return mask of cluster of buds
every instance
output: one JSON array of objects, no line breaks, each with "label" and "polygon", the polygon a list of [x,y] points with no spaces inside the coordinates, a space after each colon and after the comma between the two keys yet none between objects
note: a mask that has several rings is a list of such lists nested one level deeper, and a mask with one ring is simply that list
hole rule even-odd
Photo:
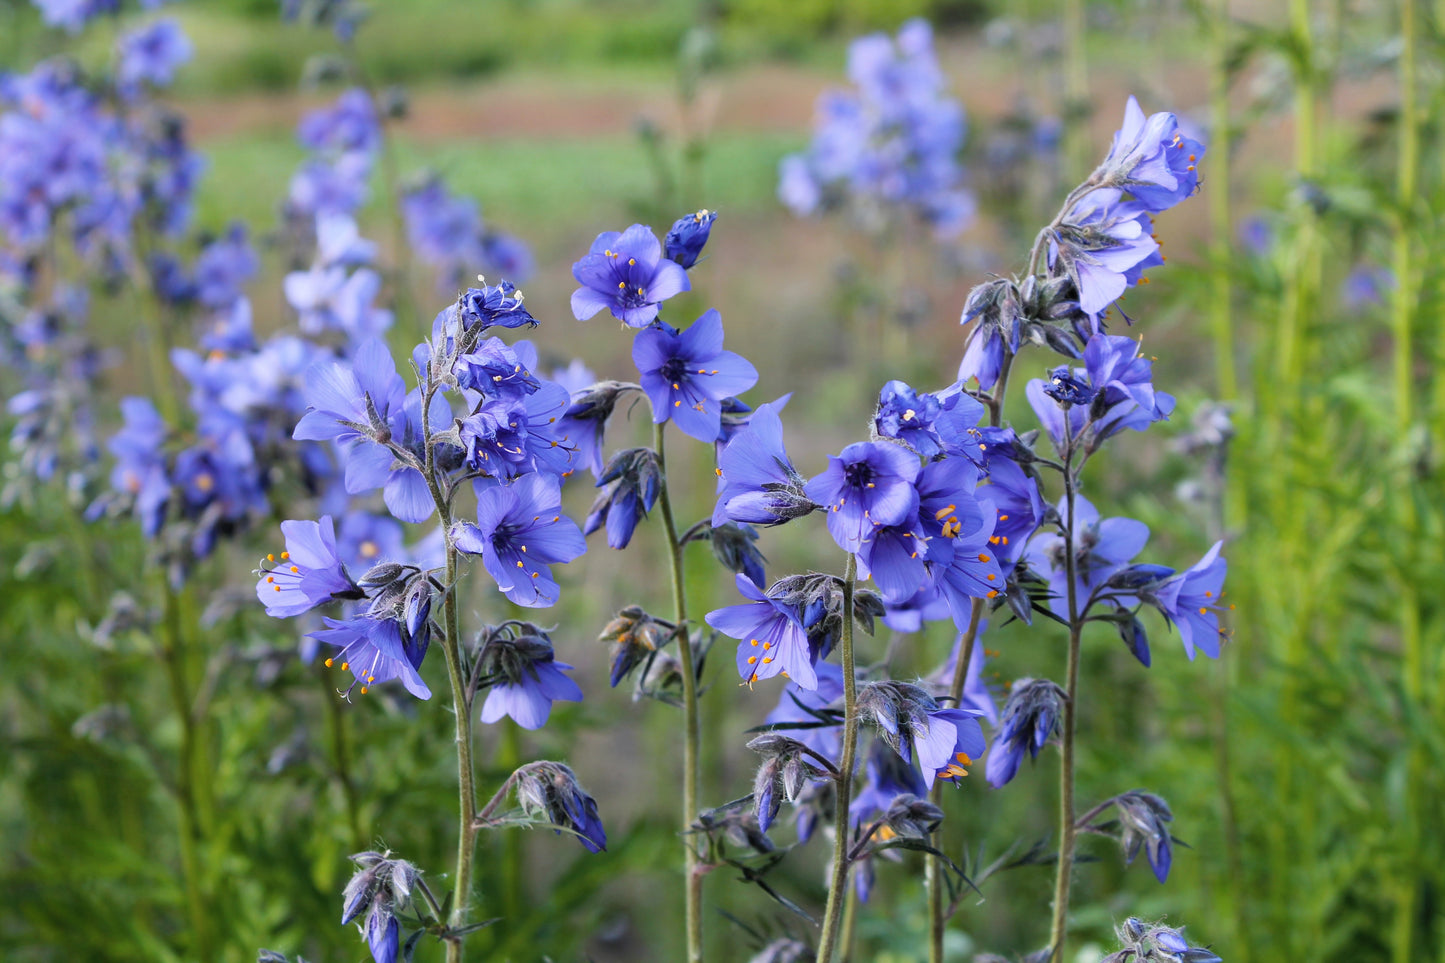
[{"label": "cluster of buds", "polygon": [[1123,948],[1103,959],[1101,963],[1192,963],[1223,963],[1222,958],[1205,947],[1191,946],[1182,934],[1182,929],[1147,923],[1130,916],[1116,931]]}]

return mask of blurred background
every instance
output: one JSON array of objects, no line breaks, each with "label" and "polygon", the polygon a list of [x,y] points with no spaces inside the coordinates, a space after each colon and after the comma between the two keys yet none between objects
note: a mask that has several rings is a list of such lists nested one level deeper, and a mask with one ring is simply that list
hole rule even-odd
[{"label": "blurred background", "polygon": [[[1148,111],[1171,110],[1209,148],[1201,194],[1157,221],[1170,262],[1125,301],[1163,388],[1181,399],[1171,422],[1117,441],[1086,490],[1104,515],[1129,514],[1151,525],[1151,560],[1183,568],[1224,536],[1235,608],[1232,641],[1219,661],[1189,661],[1163,625],[1153,625],[1154,667],[1143,670],[1107,627],[1085,640],[1079,800],[1145,788],[1169,800],[1181,848],[1166,886],[1103,840],[1086,840],[1075,905],[1077,960],[1097,959],[1124,915],[1167,919],[1229,961],[1445,960],[1445,485],[1441,212],[1445,207],[1445,4],[1335,0],[1152,2],[943,0],[375,0],[354,49],[375,89],[404,88],[386,159],[402,179],[430,169],[533,252],[525,288],[545,371],[580,357],[600,377],[631,378],[630,340],[610,319],[572,320],[570,269],[598,233],[641,221],[661,232],[684,211],[721,212],[691,291],[667,306],[676,319],[718,308],[733,348],[759,367],[753,404],[792,391],[785,424],[801,472],[865,433],[879,386],[890,377],[930,390],[952,382],[964,344],[957,317],[972,284],[1024,268],[1032,235],[1104,154],[1131,92]],[[0,955],[12,960],[197,960],[176,844],[175,757],[184,734],[167,700],[168,673],[115,618],[118,598],[155,605],[138,528],[78,522],[78,497],[58,485],[8,498],[0,529]],[[203,592],[188,613],[208,705],[200,732],[210,806],[200,853],[218,960],[251,960],[261,946],[319,961],[365,959],[365,945],[336,922],[351,851],[388,847],[440,878],[449,866],[456,776],[446,710],[385,695],[340,704],[327,677],[295,658],[297,627],[242,604],[200,622],[199,611],[222,601]],[[504,918],[473,941],[474,959],[667,960],[681,953],[675,709],[607,687],[607,650],[596,634],[628,602],[666,612],[668,592],[655,519],[617,556],[599,538],[564,572],[553,636],[588,697],[533,733],[505,723],[478,729],[483,792],[528,758],[568,760],[600,804],[611,845],[591,858],[568,839],[517,831],[482,837],[477,912]],[[979,208],[971,228],[946,243],[913,226],[794,214],[777,200],[779,161],[808,144],[819,93],[842,84],[848,40],[917,16],[934,23],[939,61],[969,119],[960,161]],[[279,206],[298,163],[297,120],[341,91],[318,60],[340,49],[330,31],[283,23],[274,0],[199,0],[170,7],[196,48],[168,96],[206,160],[193,227],[198,237],[246,220],[263,258],[253,297],[258,333],[288,325]],[[1058,804],[1051,756],[998,792],[970,778],[948,803],[955,846],[981,861],[1050,837]],[[997,876],[955,918],[949,958],[1028,952],[1046,942],[1053,869],[1028,865]],[[704,696],[707,806],[747,794],[756,760],[742,747],[777,695],[733,686],[726,640]],[[859,919],[852,960],[918,960],[927,920],[917,855],[885,866]],[[805,923],[725,870],[707,880],[708,940],[716,960],[748,959],[766,937],[807,931]],[[20,72],[55,54],[101,66],[133,13],[75,36],[45,27],[29,2],[0,0],[0,69]],[[91,333],[125,359],[104,373],[111,396],[147,390],[134,336],[135,297],[123,290],[95,295]],[[997,681],[1063,673],[1064,633],[1010,624],[986,636]],[[393,282],[393,348],[407,352],[454,293],[417,265]],[[678,443],[670,461],[684,525],[711,510],[712,451]],[[941,663],[954,634],[941,623],[914,637],[863,640],[865,658],[891,653],[898,678]],[[835,565],[827,536],[790,529],[763,537],[771,575]],[[201,583],[251,592],[250,567],[278,540],[273,523],[207,563]],[[815,914],[823,905],[824,845],[792,853],[769,883]],[[694,548],[688,586],[698,612],[736,601],[731,577]],[[360,220],[389,263],[407,263],[387,190],[375,189]],[[1206,401],[1228,402],[1233,435],[1223,447],[1181,444]],[[463,610],[472,626],[506,617],[496,594],[479,587]],[[619,410],[609,442],[645,437],[646,414]],[[1054,358],[1025,353],[1020,373],[1036,378]],[[1030,427],[1018,377],[1011,420]],[[567,504],[581,518],[592,492],[570,489]],[[443,665],[432,659],[423,673],[443,693]]]}]

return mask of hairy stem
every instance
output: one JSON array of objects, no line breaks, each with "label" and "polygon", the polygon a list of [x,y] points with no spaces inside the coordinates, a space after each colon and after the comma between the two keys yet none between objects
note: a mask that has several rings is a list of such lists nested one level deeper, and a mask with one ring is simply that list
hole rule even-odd
[{"label": "hairy stem", "polygon": [[[699,736],[700,728],[696,674],[688,624],[684,576],[683,543],[679,538],[671,502],[664,447],[666,422],[654,423],[654,446],[660,474],[659,501],[667,542],[679,658],[683,680],[684,741],[683,832],[687,831],[697,817],[700,778],[699,759]],[[685,847],[685,919],[688,963],[697,963],[703,959],[703,935],[701,911],[702,883],[698,854],[690,841]]]},{"label": "hairy stem", "polygon": [[[440,519],[445,539],[445,585],[442,648],[447,667],[455,714],[457,756],[459,781],[459,827],[453,903],[448,923],[455,928],[467,921],[475,847],[477,802],[471,733],[471,703],[470,678],[462,656],[458,591],[458,551],[451,537],[452,518],[450,501],[443,492],[436,473],[431,428],[428,412],[436,388],[429,372],[421,403],[425,452],[424,474]],[[446,942],[446,963],[462,963],[465,949],[459,939]]]},{"label": "hairy stem", "polygon": [[842,752],[838,767],[841,777],[836,781],[835,839],[832,872],[816,963],[830,963],[836,948],[840,918],[849,885],[849,815],[852,783],[859,725],[854,660],[854,623],[853,612],[854,582],[856,578],[856,556],[849,552],[843,579],[843,614],[839,649],[844,686],[844,726]]},{"label": "hairy stem", "polygon": [[[1083,624],[1077,594],[1077,571],[1075,549],[1075,475],[1073,462],[1074,440],[1066,436],[1063,478],[1067,516],[1063,532],[1070,632],[1069,637],[1065,688],[1067,697],[1063,707],[1059,813],[1059,844],[1050,945],[1051,960],[1063,960],[1076,836],[1074,791],[1075,749],[1080,642]],[[1069,432],[1069,416],[1064,412],[1065,435]]]}]

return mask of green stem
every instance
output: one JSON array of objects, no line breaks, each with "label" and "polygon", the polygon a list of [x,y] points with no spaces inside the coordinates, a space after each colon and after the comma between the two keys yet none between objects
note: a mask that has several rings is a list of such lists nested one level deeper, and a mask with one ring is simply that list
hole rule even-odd
[{"label": "green stem", "polygon": [[[1078,607],[1074,528],[1075,516],[1075,483],[1073,461],[1073,438],[1066,438],[1063,476],[1067,517],[1063,532],[1068,606],[1070,631],[1066,673],[1066,700],[1063,707],[1059,813],[1059,844],[1050,945],[1050,960],[1062,960],[1067,930],[1067,922],[1076,836],[1074,789],[1076,721],[1081,632],[1083,624]],[[1069,422],[1065,411],[1065,430],[1067,435]]]},{"label": "green stem", "polygon": [[[661,478],[659,502],[666,535],[679,656],[683,685],[684,734],[683,831],[689,831],[697,815],[700,779],[699,754],[699,737],[700,727],[696,673],[687,613],[683,558],[684,545],[680,542],[671,502],[664,447],[666,422],[654,423],[654,446]],[[703,959],[702,894],[702,873],[696,848],[689,842],[685,847],[685,920],[687,955],[688,963],[698,963]]]},{"label": "green stem", "polygon": [[174,589],[165,582],[160,656],[167,673],[170,694],[181,732],[176,788],[180,825],[179,842],[185,888],[196,956],[203,960],[213,959],[215,944],[211,923],[212,917],[204,879],[199,848],[203,840],[197,790],[197,735],[192,705],[178,597]]},{"label": "green stem", "polygon": [[857,886],[848,886],[845,901],[841,925],[842,933],[840,952],[840,963],[848,963],[852,958],[855,936],[858,901]]},{"label": "green stem", "polygon": [[1230,171],[1229,50],[1227,0],[1216,0],[1216,8],[1208,15],[1213,43],[1211,62],[1210,94],[1213,129],[1207,157],[1209,208],[1211,227],[1211,324],[1215,345],[1215,363],[1218,392],[1222,400],[1233,400],[1237,394],[1232,318],[1231,229],[1229,177]]},{"label": "green stem", "polygon": [[840,916],[849,886],[849,815],[852,783],[859,725],[854,658],[853,598],[856,575],[856,556],[849,552],[843,579],[842,627],[839,648],[844,687],[844,726],[842,752],[838,767],[840,777],[836,780],[835,841],[831,879],[816,963],[830,963],[836,948]]},{"label": "green stem", "polygon": [[[451,537],[452,519],[450,500],[442,490],[436,470],[435,448],[429,414],[432,398],[439,388],[432,371],[427,370],[421,402],[424,455],[423,474],[437,510],[445,540],[444,607],[444,633],[441,644],[448,672],[454,708],[459,784],[459,829],[453,903],[448,923],[453,928],[466,924],[469,908],[477,826],[477,801],[471,732],[471,706],[470,677],[462,657],[458,586],[458,551]],[[465,949],[460,939],[446,942],[446,963],[462,963]]]},{"label": "green stem", "polygon": [[[1420,150],[1417,93],[1417,21],[1416,0],[1402,0],[1401,25],[1399,146],[1395,228],[1393,240],[1393,267],[1396,283],[1392,307],[1396,439],[1409,439],[1414,419],[1414,312],[1417,305],[1412,245]],[[1399,592],[1400,632],[1403,655],[1403,688],[1407,700],[1422,709],[1423,684],[1427,674],[1418,589],[1407,561]],[[1417,891],[1414,853],[1419,847],[1408,847],[1400,870],[1392,948],[1393,961],[1405,963],[1415,958],[1413,940],[1417,907]],[[1418,743],[1408,755],[1405,807],[1405,839],[1420,840],[1421,786],[1428,770]],[[1413,466],[1406,461],[1398,504],[1400,531],[1413,532],[1417,526],[1412,479]]]},{"label": "green stem", "polygon": [[[436,491],[443,527],[447,533],[445,580],[447,590],[444,605],[445,635],[441,640],[451,686],[455,711],[457,755],[459,779],[459,834],[454,887],[455,892],[449,922],[453,928],[466,924],[469,906],[475,842],[476,795],[472,754],[470,699],[466,689],[468,679],[463,665],[460,643],[460,621],[457,591],[458,553],[450,538],[451,518],[447,507]],[[464,958],[464,948],[461,940],[453,940],[446,943],[446,963],[460,963]]]}]

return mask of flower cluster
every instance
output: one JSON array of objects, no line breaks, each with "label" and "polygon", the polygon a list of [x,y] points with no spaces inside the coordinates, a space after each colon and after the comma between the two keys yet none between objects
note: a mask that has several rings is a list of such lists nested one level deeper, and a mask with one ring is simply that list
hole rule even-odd
[{"label": "flower cluster", "polygon": [[923,19],[905,23],[895,39],[879,33],[854,40],[849,49],[848,70],[853,89],[828,91],[819,98],[813,141],[805,152],[785,157],[780,166],[779,198],[797,214],[806,215],[848,204],[866,221],[879,221],[894,207],[912,213],[931,226],[937,237],[951,238],[970,226],[976,202],[960,185],[963,174],[956,158],[967,130],[962,106],[946,94],[947,81],[934,55],[932,29]]}]

